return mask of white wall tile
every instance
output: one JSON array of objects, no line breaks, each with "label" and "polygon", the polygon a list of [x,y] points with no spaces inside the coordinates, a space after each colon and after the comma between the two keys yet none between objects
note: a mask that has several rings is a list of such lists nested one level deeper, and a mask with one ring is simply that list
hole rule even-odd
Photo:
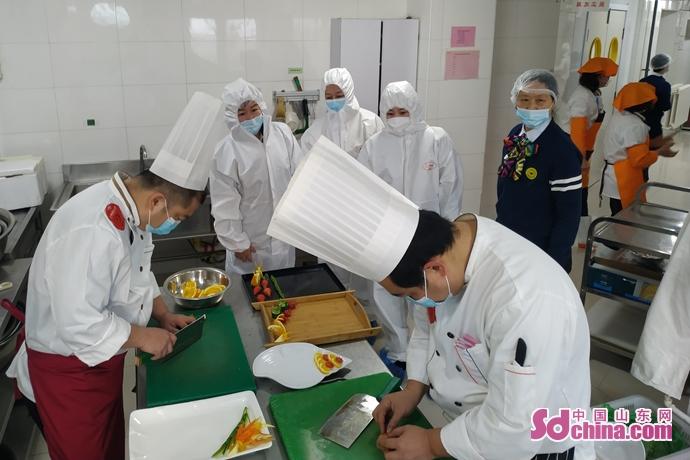
[{"label": "white wall tile", "polygon": [[125,128],[112,128],[108,129],[99,129],[66,131],[62,131],[62,140],[63,160],[65,164],[77,164],[128,159],[127,144],[127,140]]},{"label": "white wall tile", "polygon": [[62,163],[62,155],[60,137],[60,132],[33,132],[31,133],[5,134],[0,134],[0,152],[2,152],[2,156],[14,156],[31,155],[44,157],[47,173],[60,172]]},{"label": "white wall tile", "polygon": [[118,24],[120,41],[183,41],[183,33],[181,0],[117,0],[117,6],[126,9],[128,18],[124,21],[120,18]]},{"label": "white wall tile", "polygon": [[408,0],[407,14],[412,17],[420,19],[420,40],[439,39],[443,39],[443,16],[444,0]]},{"label": "white wall tile", "polygon": [[330,40],[330,24],[332,18],[355,18],[357,15],[357,3],[352,1],[332,0],[304,0],[304,16],[303,20],[304,34],[304,40]]},{"label": "white wall tile", "polygon": [[357,18],[405,18],[407,15],[407,7],[406,2],[398,0],[378,0],[374,1],[368,0],[357,0]]},{"label": "white wall tile", "polygon": [[304,64],[303,66],[304,74],[299,78],[307,80],[315,80],[323,78],[324,72],[330,68],[330,41],[304,41]]},{"label": "white wall tile", "polygon": [[479,74],[480,79],[492,79],[492,67],[494,43],[492,39],[477,39],[475,49],[478,49],[480,53]]},{"label": "white wall tile", "polygon": [[[59,122],[61,130],[91,129],[125,127],[125,120],[123,106],[123,95],[121,86],[114,86],[110,87],[92,87],[58,88],[55,91]],[[95,119],[95,126],[91,127],[87,125],[87,119]]]},{"label": "white wall tile", "polygon": [[21,88],[45,88],[53,86],[52,72],[50,62],[50,52],[48,44],[7,44],[5,45],[0,45],[0,59],[1,69],[3,77],[0,81],[0,89]]},{"label": "white wall tile", "polygon": [[166,126],[174,124],[187,103],[187,85],[167,85],[163,86],[151,85],[143,86],[124,86],[124,101],[127,127],[156,126]]},{"label": "white wall tile", "polygon": [[463,191],[463,196],[462,211],[463,213],[467,212],[472,213],[479,213],[481,208],[481,201],[482,189],[475,189],[467,190],[467,189]]},{"label": "white wall tile", "polygon": [[131,43],[120,43],[120,51],[123,81],[125,85],[152,84],[164,84],[185,83],[184,43],[143,42]]},{"label": "white wall tile", "polygon": [[223,0],[182,0],[182,10],[184,37],[186,41],[193,41],[206,40],[210,41],[243,40],[245,36],[244,2],[237,0],[233,1]]},{"label": "white wall tile", "polygon": [[443,29],[443,38],[450,47],[451,26],[476,26],[476,39],[492,39],[494,34],[495,13],[496,11],[495,0],[483,0],[480,2],[473,0],[445,0],[443,16],[444,16]]},{"label": "white wall tile", "polygon": [[194,93],[198,91],[203,92],[215,97],[221,97],[223,89],[226,83],[214,83],[210,84],[202,83],[196,84],[187,84],[187,97],[189,101]]},{"label": "white wall tile", "polygon": [[103,2],[96,0],[46,0],[45,4],[48,26],[49,40],[54,43],[93,42],[117,42],[117,16],[119,11],[120,16],[126,15],[122,9],[116,7],[115,2]]},{"label": "white wall tile", "polygon": [[247,40],[303,40],[302,18],[303,12],[302,0],[282,0],[278,2],[271,0],[252,0],[245,3],[245,27]]},{"label": "white wall tile", "polygon": [[118,47],[117,43],[72,43],[68,44],[51,44],[51,61],[55,87],[76,86],[111,86],[121,84],[122,80]]},{"label": "white wall tile", "polygon": [[485,148],[485,137],[480,133],[485,133],[487,128],[487,117],[474,117],[470,118],[441,119],[435,124],[446,130],[453,140],[456,151],[463,155],[470,154],[477,154],[483,152]]},{"label": "white wall tile", "polygon": [[247,79],[252,82],[261,81],[273,81],[284,78],[287,79],[291,78],[288,74],[288,67],[302,66],[303,60],[303,46],[302,42],[290,41],[268,41],[264,42],[260,41],[246,41],[246,60],[246,71]]},{"label": "white wall tile", "polygon": [[510,99],[510,94],[515,81],[519,74],[518,72],[506,74],[501,74],[494,70],[491,82],[491,92],[490,107],[493,108],[512,109],[513,105]]},{"label": "white wall tile", "polygon": [[484,153],[479,154],[463,155],[462,154],[461,159],[463,167],[463,188],[466,190],[477,189],[481,190],[484,174],[483,176],[484,162]]},{"label": "white wall tile", "polygon": [[185,43],[185,60],[187,80],[190,83],[207,83],[220,82],[227,83],[246,74],[245,62],[245,41],[194,41]]},{"label": "white wall tile", "polygon": [[167,126],[139,127],[127,127],[127,134],[129,159],[135,160],[139,160],[139,149],[142,144],[146,146],[148,158],[155,158],[173,127],[173,125]]},{"label": "white wall tile", "polygon": [[438,117],[439,105],[439,96],[440,82],[436,81],[425,81],[419,78],[417,86],[417,92],[425,112],[425,118],[428,120],[436,119]]},{"label": "white wall tile", "polygon": [[488,103],[490,91],[490,80],[444,80],[439,83],[439,105],[438,118],[448,118],[467,117],[486,116],[488,109]]},{"label": "white wall tile", "polygon": [[51,89],[18,89],[16,90],[0,90],[0,133],[12,133],[58,131],[58,124],[54,94]]},{"label": "white wall tile", "polygon": [[45,43],[48,39],[47,24],[43,2],[43,0],[3,0],[0,4],[0,43]]}]

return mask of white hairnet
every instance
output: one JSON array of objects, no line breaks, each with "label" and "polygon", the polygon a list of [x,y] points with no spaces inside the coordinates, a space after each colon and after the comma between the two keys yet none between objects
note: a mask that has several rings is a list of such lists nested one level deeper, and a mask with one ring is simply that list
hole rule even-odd
[{"label": "white hairnet", "polygon": [[262,94],[256,87],[242,78],[238,79],[226,85],[222,94],[222,99],[224,104],[225,116],[225,120],[228,128],[231,128],[239,123],[237,117],[237,112],[240,106],[245,102],[251,100],[255,101],[264,113],[268,110]]},{"label": "white hairnet", "polygon": [[410,83],[406,81],[396,81],[388,84],[382,92],[380,106],[380,112],[384,122],[386,121],[386,113],[394,107],[405,108],[410,114],[411,121],[418,122],[423,121],[423,111],[416,92]]},{"label": "white hairnet", "polygon": [[324,75],[324,88],[329,85],[333,84],[341,88],[345,96],[346,106],[354,110],[359,110],[360,107],[354,93],[354,83],[350,72],[345,68],[333,68],[326,71]]},{"label": "white hairnet", "polygon": [[530,69],[521,74],[516,80],[511,92],[511,100],[513,104],[516,104],[517,96],[520,91],[533,92],[538,90],[527,88],[534,81],[542,83],[546,86],[546,90],[550,93],[554,100],[554,104],[558,99],[558,86],[556,78],[550,71],[543,69]]},{"label": "white hairnet", "polygon": [[669,66],[672,60],[671,56],[665,53],[660,53],[653,56],[650,62],[651,66],[653,70],[662,70]]}]

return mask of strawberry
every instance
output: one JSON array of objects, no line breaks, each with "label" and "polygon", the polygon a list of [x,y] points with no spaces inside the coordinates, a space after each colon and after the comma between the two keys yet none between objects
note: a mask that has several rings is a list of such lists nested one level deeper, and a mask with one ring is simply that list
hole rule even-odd
[{"label": "strawberry", "polygon": [[269,281],[265,278],[261,280],[261,287],[264,288],[268,288],[269,286]]},{"label": "strawberry", "polygon": [[270,288],[268,287],[267,287],[262,290],[263,294],[268,298],[270,298],[272,296],[272,292]]},{"label": "strawberry", "polygon": [[258,294],[256,297],[257,301],[262,302],[263,302],[267,299],[266,298],[263,294]]},{"label": "strawberry", "polygon": [[253,295],[257,296],[260,292],[261,294],[261,287],[259,286],[254,286],[253,291]]}]

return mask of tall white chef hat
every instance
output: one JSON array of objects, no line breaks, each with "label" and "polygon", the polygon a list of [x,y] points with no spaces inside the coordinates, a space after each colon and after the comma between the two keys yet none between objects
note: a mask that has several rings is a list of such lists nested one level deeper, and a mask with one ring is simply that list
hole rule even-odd
[{"label": "tall white chef hat", "polygon": [[267,234],[373,281],[381,281],[393,271],[404,255],[412,239],[418,224],[419,215],[417,206],[322,135],[296,171],[274,213]]},{"label": "tall white chef hat", "polygon": [[178,119],[157,156],[150,169],[155,174],[183,188],[203,191],[206,186],[210,172],[214,151],[217,144],[227,134],[223,122],[223,106],[221,100],[201,92],[195,92]]}]

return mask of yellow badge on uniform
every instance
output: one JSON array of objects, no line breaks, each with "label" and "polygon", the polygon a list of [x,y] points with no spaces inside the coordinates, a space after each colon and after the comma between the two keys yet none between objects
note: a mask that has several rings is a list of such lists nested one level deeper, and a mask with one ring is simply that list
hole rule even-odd
[{"label": "yellow badge on uniform", "polygon": [[537,170],[534,167],[530,167],[526,169],[525,173],[526,177],[530,180],[535,180],[538,174]]}]

